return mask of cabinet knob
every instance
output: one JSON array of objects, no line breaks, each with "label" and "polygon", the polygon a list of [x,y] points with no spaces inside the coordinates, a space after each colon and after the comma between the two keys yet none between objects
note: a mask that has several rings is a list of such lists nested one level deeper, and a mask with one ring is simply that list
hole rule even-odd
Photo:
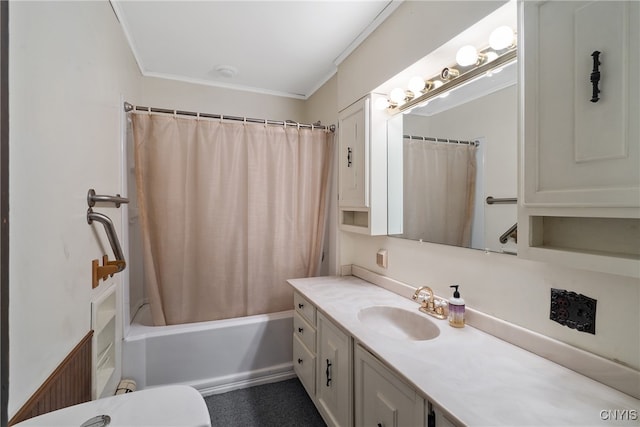
[{"label": "cabinet knob", "polygon": [[301,333],[303,333],[303,328],[298,328],[298,332]]},{"label": "cabinet knob", "polygon": [[300,308],[301,310],[304,306],[304,304],[300,303],[298,305],[299,310]]},{"label": "cabinet knob", "polygon": [[302,364],[303,363],[303,359],[299,358],[297,360],[298,364]]},{"label": "cabinet knob", "polygon": [[347,147],[347,167],[351,167],[352,163],[352,149],[351,147]]}]

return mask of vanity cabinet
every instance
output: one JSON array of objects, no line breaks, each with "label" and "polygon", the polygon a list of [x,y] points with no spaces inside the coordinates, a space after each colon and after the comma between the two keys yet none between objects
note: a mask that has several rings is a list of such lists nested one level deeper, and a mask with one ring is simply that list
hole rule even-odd
[{"label": "vanity cabinet", "polygon": [[339,223],[342,230],[372,235],[383,235],[387,233],[387,172],[386,113],[374,108],[375,101],[385,96],[371,93],[362,98],[340,112],[338,117],[339,141],[338,177],[339,185],[338,194],[340,218]]},{"label": "vanity cabinet", "polygon": [[353,418],[352,411],[352,385],[351,381],[352,357],[351,337],[345,333],[322,314],[317,312],[316,308],[297,292],[294,295],[294,321],[293,362],[294,370],[309,395],[327,423],[334,426],[351,426]]},{"label": "vanity cabinet", "polygon": [[315,397],[316,377],[316,330],[315,326],[316,318],[316,308],[300,295],[296,292],[294,295],[294,304],[295,308],[293,322],[294,329],[293,338],[293,368],[308,394],[313,398]]},{"label": "vanity cabinet", "polygon": [[640,2],[581,1],[577,2],[521,2],[519,58],[521,66],[521,178],[519,221],[519,255],[527,258],[551,262],[560,262],[568,266],[636,277],[640,277],[640,191],[640,81]]},{"label": "vanity cabinet", "polygon": [[355,426],[379,426],[388,427],[411,426],[425,426],[425,401],[415,390],[402,381],[373,355],[358,344],[355,348],[354,357],[355,405]]},{"label": "vanity cabinet", "polygon": [[319,410],[325,415],[325,420],[329,425],[340,426],[351,426],[353,422],[352,409],[352,362],[352,350],[351,337],[345,333],[319,312],[318,317],[318,346],[317,377],[317,402]]},{"label": "vanity cabinet", "polygon": [[412,387],[399,377],[387,366],[359,343],[354,344],[354,338],[321,312],[300,293],[294,291],[294,317],[293,364],[295,372],[325,421],[330,426],[380,426],[387,427],[400,426],[449,427],[454,426],[439,410],[431,405]]}]

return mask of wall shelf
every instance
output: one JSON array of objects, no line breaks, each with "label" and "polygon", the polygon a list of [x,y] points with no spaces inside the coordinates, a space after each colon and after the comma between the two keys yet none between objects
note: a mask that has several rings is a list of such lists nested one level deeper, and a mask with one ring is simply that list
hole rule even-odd
[{"label": "wall shelf", "polygon": [[112,395],[119,380],[120,334],[118,318],[117,290],[118,285],[114,284],[92,302],[92,327],[94,331],[93,340],[92,365],[93,369],[92,398],[96,399],[107,396]]}]

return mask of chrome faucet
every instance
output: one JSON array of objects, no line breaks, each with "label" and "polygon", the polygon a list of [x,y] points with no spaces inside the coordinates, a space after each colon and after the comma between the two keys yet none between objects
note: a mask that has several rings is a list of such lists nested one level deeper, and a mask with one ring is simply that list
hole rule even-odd
[{"label": "chrome faucet", "polygon": [[444,307],[448,304],[443,300],[435,298],[433,291],[430,287],[426,286],[421,286],[417,288],[412,298],[415,302],[419,297],[422,292],[428,293],[429,297],[420,301],[420,306],[419,310],[425,313],[435,317],[439,319],[445,319],[446,317],[444,310]]}]

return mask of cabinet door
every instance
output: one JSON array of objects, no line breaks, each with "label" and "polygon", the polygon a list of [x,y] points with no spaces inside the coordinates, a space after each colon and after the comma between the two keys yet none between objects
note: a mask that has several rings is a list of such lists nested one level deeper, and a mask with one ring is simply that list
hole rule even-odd
[{"label": "cabinet door", "polygon": [[318,336],[316,395],[319,408],[326,422],[330,425],[347,427],[353,425],[352,410],[352,402],[351,363],[352,353],[351,338],[339,329],[319,312],[318,314],[317,332]]},{"label": "cabinet door", "polygon": [[[521,52],[524,116],[524,204],[531,206],[602,207],[640,207],[640,111],[639,107],[640,93],[639,65],[640,39],[640,3],[635,1],[571,1],[523,2]],[[594,52],[599,52],[599,92],[594,92]]]},{"label": "cabinet door", "polygon": [[370,99],[367,97],[355,103],[341,112],[339,116],[339,145],[340,149],[339,160],[339,205],[351,207],[368,207],[368,186],[366,169],[368,153],[367,147],[368,135],[368,122],[370,103]]},{"label": "cabinet door", "polygon": [[414,390],[397,377],[376,358],[367,351],[358,345],[355,350],[354,370],[355,384],[355,425],[361,426],[397,427],[402,426],[425,426],[425,421],[424,417],[425,411],[424,399],[417,394]]}]

